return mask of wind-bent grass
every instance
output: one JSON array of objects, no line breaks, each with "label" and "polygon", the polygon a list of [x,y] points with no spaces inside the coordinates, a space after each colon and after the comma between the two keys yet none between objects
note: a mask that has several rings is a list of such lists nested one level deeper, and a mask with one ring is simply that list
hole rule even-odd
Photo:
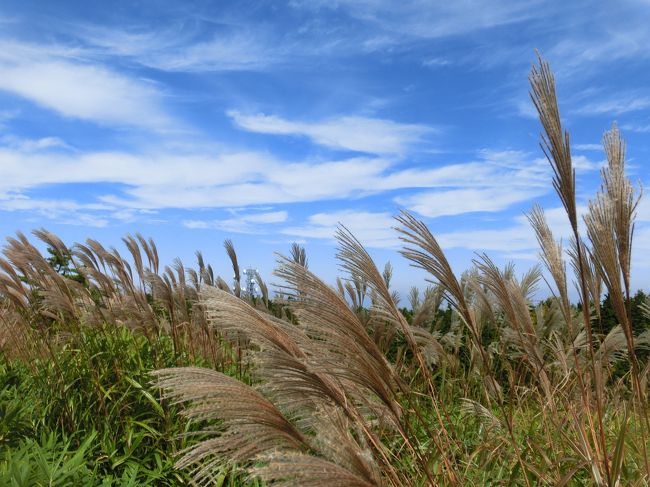
[{"label": "wind-bent grass", "polygon": [[[603,139],[608,165],[602,172],[602,187],[585,214],[586,234],[579,232],[575,180],[568,134],[562,128],[553,75],[542,59],[530,74],[531,94],[543,127],[542,146],[554,173],[553,184],[565,209],[574,236],[566,254],[548,227],[543,210],[536,205],[529,215],[552,286],[551,298],[534,306],[532,299],[543,278],[539,267],[518,278],[512,265],[501,269],[486,255],[478,255],[471,270],[456,276],[434,235],[414,216],[404,211],[395,221],[403,245],[402,254],[413,265],[427,271],[435,284],[422,295],[415,289],[410,294],[411,311],[399,310],[397,294],[391,289],[392,266],[380,271],[360,242],[342,226],[338,232],[340,266],[346,275],[331,288],[308,269],[306,250],[294,244],[290,257],[278,256],[276,298],[252,298],[231,290],[197,252],[197,269],[186,268],[179,260],[161,270],[155,243],[140,236],[124,238],[130,260],[92,240],[69,248],[47,231],[34,232],[68,267],[55,269],[22,234],[10,240],[0,261],[0,342],[8,369],[15,368],[31,381],[41,380],[46,413],[22,410],[13,400],[0,400],[17,433],[0,430],[0,442],[6,443],[0,462],[0,476],[31,455],[14,450],[34,436],[27,418],[36,417],[61,438],[67,452],[81,451],[84,458],[101,449],[102,455],[81,463],[89,471],[112,476],[119,486],[136,479],[158,485],[184,485],[191,476],[199,486],[247,480],[280,486],[523,485],[646,485],[650,481],[648,408],[650,305],[646,305],[646,331],[633,328],[630,282],[634,214],[640,197],[625,175],[625,149],[616,126]],[[618,324],[603,335],[601,301],[606,291]],[[580,305],[569,301],[566,255],[575,275]],[[225,248],[239,284],[239,267],[234,245],[226,240]],[[71,475],[87,475],[70,454]],[[108,430],[119,436],[114,444],[106,439]]]}]

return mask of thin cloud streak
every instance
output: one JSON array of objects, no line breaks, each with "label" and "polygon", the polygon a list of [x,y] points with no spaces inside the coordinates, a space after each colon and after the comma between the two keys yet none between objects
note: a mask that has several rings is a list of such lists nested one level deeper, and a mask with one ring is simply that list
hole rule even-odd
[{"label": "thin cloud streak", "polygon": [[421,142],[425,136],[430,136],[438,131],[434,128],[415,124],[405,124],[397,123],[391,120],[354,116],[347,116],[316,122],[291,121],[277,116],[261,114],[247,115],[231,109],[228,114],[237,126],[247,131],[265,134],[297,136],[303,136],[311,139],[314,143],[335,149],[339,149],[377,154],[403,154],[412,146]]},{"label": "thin cloud streak", "polygon": [[14,94],[66,117],[90,121],[105,125],[132,126],[161,131],[168,131],[175,128],[175,124],[162,107],[162,93],[154,84],[116,72],[99,64],[74,61],[78,50],[55,46],[45,46],[8,41],[0,41],[0,68],[2,72],[0,79],[0,89]]},{"label": "thin cloud streak", "polygon": [[244,214],[234,211],[231,218],[207,220],[184,220],[182,225],[189,229],[218,230],[230,233],[241,233],[258,234],[266,232],[262,226],[284,223],[288,218],[288,211],[280,211],[256,213]]},{"label": "thin cloud streak", "polygon": [[[23,191],[48,184],[95,183],[109,183],[121,185],[121,192],[107,192],[98,200],[114,206],[143,209],[180,208],[212,208],[334,200],[418,188],[435,188],[438,193],[423,193],[410,196],[398,195],[398,202],[431,217],[432,200],[439,198],[445,201],[444,205],[453,208],[452,200],[459,199],[468,203],[454,208],[453,215],[482,209],[469,203],[472,195],[485,198],[484,211],[497,211],[548,191],[550,175],[547,168],[537,160],[530,161],[526,153],[483,151],[479,153],[481,161],[447,165],[434,168],[401,168],[393,162],[381,158],[363,157],[327,161],[287,162],[263,153],[251,152],[225,152],[221,154],[181,153],[156,153],[132,154],[119,152],[73,153],[43,151],[31,152],[5,148],[0,150],[0,163],[3,167],[4,178],[0,183],[0,192]],[[505,184],[514,189],[503,196],[497,194]]]}]

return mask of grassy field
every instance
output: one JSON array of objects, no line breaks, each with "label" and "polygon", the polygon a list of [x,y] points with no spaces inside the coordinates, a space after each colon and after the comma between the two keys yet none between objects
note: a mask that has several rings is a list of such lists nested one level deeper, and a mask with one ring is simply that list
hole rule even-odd
[{"label": "grassy field", "polygon": [[[178,261],[161,268],[154,242],[139,236],[124,238],[125,252],[107,248],[92,240],[69,247],[44,229],[33,233],[49,250],[45,256],[23,235],[8,239],[0,264],[0,485],[262,485],[295,486],[544,485],[647,485],[650,481],[648,383],[650,372],[650,304],[630,289],[633,224],[639,193],[625,176],[625,147],[616,126],[602,140],[608,160],[601,187],[583,218],[578,212],[568,133],[563,132],[551,72],[542,59],[530,74],[531,93],[543,127],[542,146],[554,171],[554,185],[574,235],[567,249],[562,249],[548,227],[542,208],[536,206],[528,216],[540,245],[541,265],[518,277],[513,267],[498,268],[487,255],[478,255],[472,268],[460,276],[453,273],[440,246],[425,224],[406,212],[395,218],[406,260],[428,272],[434,285],[398,299],[391,286],[392,266],[378,268],[360,242],[343,227],[338,231],[338,257],[344,274],[332,287],[310,272],[305,250],[296,244],[288,257],[279,257],[275,275],[282,284],[271,297],[261,282],[261,296],[251,297],[239,290],[240,271],[232,242],[224,243],[235,273],[235,288],[214,274],[199,252],[193,269]],[[552,297],[535,304],[535,292],[549,284]],[[573,284],[578,290],[578,301],[568,298]]]}]

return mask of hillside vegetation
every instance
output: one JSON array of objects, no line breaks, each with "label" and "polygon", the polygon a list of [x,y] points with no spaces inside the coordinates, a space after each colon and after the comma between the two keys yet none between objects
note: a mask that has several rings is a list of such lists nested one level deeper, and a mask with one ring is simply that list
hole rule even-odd
[{"label": "hillside vegetation", "polygon": [[[49,250],[45,256],[22,234],[9,238],[0,262],[0,485],[219,485],[338,486],[503,485],[647,485],[650,481],[649,439],[650,305],[643,294],[633,295],[630,282],[634,219],[640,193],[625,176],[625,146],[616,125],[602,138],[608,164],[602,171],[602,187],[579,216],[569,136],[562,128],[553,75],[542,59],[530,74],[531,94],[543,128],[541,144],[553,171],[553,183],[573,233],[565,250],[552,234],[542,208],[536,205],[528,216],[540,246],[541,265],[519,276],[511,265],[500,269],[486,254],[478,254],[470,270],[456,276],[431,230],[414,216],[403,211],[394,222],[404,245],[400,253],[413,265],[428,272],[432,286],[402,298],[403,310],[391,286],[392,266],[379,269],[361,243],[343,226],[337,231],[338,259],[344,275],[331,287],[310,271],[305,249],[295,244],[289,257],[279,255],[275,276],[280,284],[272,298],[262,281],[260,297],[241,292],[237,255],[230,240],[224,246],[234,268],[235,287],[218,277],[198,252],[196,268],[187,268],[180,260],[161,268],[155,244],[139,235],[124,237],[125,252],[91,240],[69,247],[45,229],[33,233]],[[544,285],[553,297],[534,305],[533,296]],[[577,303],[568,298],[573,285],[578,291]]]}]

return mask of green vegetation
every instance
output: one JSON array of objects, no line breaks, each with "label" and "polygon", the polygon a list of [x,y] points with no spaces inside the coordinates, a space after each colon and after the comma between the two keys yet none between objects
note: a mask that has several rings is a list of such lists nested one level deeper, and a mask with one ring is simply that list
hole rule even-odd
[{"label": "green vegetation", "polygon": [[[0,481],[2,486],[77,485],[189,485],[187,473],[173,469],[174,454],[187,443],[178,437],[201,427],[199,423],[192,424],[181,417],[173,407],[162,407],[156,390],[150,387],[150,371],[160,367],[208,363],[184,354],[175,355],[171,338],[165,334],[148,339],[125,328],[108,326],[97,329],[87,329],[61,342],[52,356],[48,355],[28,361],[5,357],[0,364]],[[225,470],[218,473],[226,486],[233,473]]]},{"label": "green vegetation", "polygon": [[[554,296],[538,304],[532,302],[543,275],[537,266],[518,278],[513,267],[498,268],[486,255],[478,255],[471,270],[455,276],[440,246],[425,224],[405,212],[396,218],[406,260],[428,272],[435,286],[409,292],[407,308],[398,308],[399,299],[391,287],[392,266],[380,271],[359,241],[343,227],[337,232],[339,261],[345,275],[331,288],[309,270],[305,250],[296,244],[288,257],[279,257],[275,275],[282,285],[272,300],[262,282],[260,298],[240,292],[237,255],[231,241],[224,242],[235,274],[235,290],[215,274],[199,252],[195,270],[178,261],[161,270],[155,243],[140,236],[123,238],[129,258],[92,240],[69,247],[44,229],[33,232],[49,249],[45,257],[22,235],[8,239],[0,264],[0,485],[263,485],[296,486],[545,485],[647,485],[650,480],[648,386],[650,375],[650,303],[643,292],[632,295],[630,286],[632,231],[638,194],[624,174],[625,149],[616,126],[603,139],[608,160],[601,189],[584,216],[586,234],[579,229],[569,137],[563,132],[551,72],[543,60],[531,73],[532,96],[544,129],[542,144],[554,172],[554,185],[572,228],[573,240],[565,253],[554,237],[539,206],[528,214]],[[578,286],[578,304],[571,304],[568,291],[572,280]]]}]

